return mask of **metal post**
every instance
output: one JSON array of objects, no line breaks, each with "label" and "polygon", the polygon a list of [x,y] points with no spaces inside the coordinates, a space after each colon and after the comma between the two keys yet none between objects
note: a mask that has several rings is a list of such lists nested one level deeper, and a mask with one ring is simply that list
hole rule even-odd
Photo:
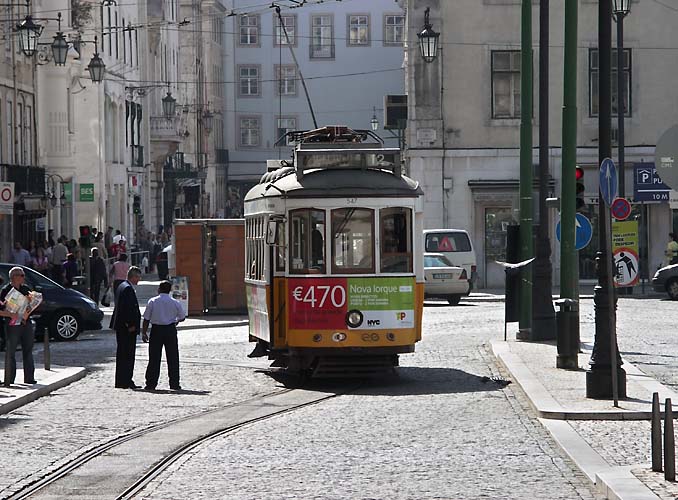
[{"label": "metal post", "polygon": [[[622,363],[616,343],[616,339],[612,340],[611,315],[615,314],[615,302],[614,289],[608,286],[608,270],[607,259],[611,258],[608,240],[608,224],[604,221],[609,220],[609,212],[599,191],[599,250],[596,257],[597,284],[594,290],[595,332],[593,351],[586,376],[586,397],[602,399],[613,397],[613,392],[611,371],[612,367],[610,354],[614,350],[616,359],[618,388],[618,396],[622,398],[626,397],[626,373],[620,367]],[[611,156],[611,94],[610,90],[611,70],[611,25],[612,9],[610,0],[599,0],[599,37],[598,41],[599,73],[599,163]]]},{"label": "metal post", "polygon": [[549,106],[549,0],[540,0],[539,73],[539,221],[534,268],[532,340],[554,339],[556,335],[556,323],[552,297],[552,278],[551,247],[549,237],[549,213],[546,201],[548,195],[549,157]]},{"label": "metal post", "polygon": [[620,14],[616,16],[617,26],[617,101],[618,133],[618,156],[619,162],[617,168],[619,179],[618,187],[619,191],[619,197],[625,198],[625,179],[624,175],[625,147],[625,141],[624,136],[625,132],[624,121],[625,90],[624,67],[623,34],[624,15]]},{"label": "metal post", "polygon": [[665,404],[664,435],[664,473],[665,479],[669,481],[675,481],[675,440],[673,424],[673,416],[671,399],[666,397]]},{"label": "metal post", "polygon": [[577,46],[578,2],[565,2],[564,67],[562,131],[562,172],[561,181],[562,185],[561,200],[561,263],[560,278],[561,298],[577,299],[578,276],[575,265],[577,257],[575,246],[576,186],[575,172],[577,160],[576,156],[577,140]]},{"label": "metal post", "polygon": [[10,377],[10,373],[11,369],[10,370],[11,359],[8,346],[8,333],[7,328],[5,324],[1,325],[5,330],[5,355],[4,378],[4,387],[8,387],[11,385],[9,381]]},{"label": "metal post", "polygon": [[659,396],[658,392],[653,393],[652,409],[651,436],[652,470],[656,472],[662,472],[662,446],[661,423]]},{"label": "metal post", "polygon": [[[520,260],[525,261],[533,257],[532,185],[533,184],[532,167],[532,81],[532,0],[522,0],[521,21],[521,114],[520,137],[520,186],[519,190],[520,224]],[[527,339],[531,338],[532,300],[532,272],[528,265],[521,272],[520,313],[518,338]]]},{"label": "metal post", "polygon": [[44,331],[44,335],[43,339],[44,347],[43,357],[44,363],[44,368],[47,372],[51,370],[51,355],[50,348],[49,333],[49,329],[45,327]]}]

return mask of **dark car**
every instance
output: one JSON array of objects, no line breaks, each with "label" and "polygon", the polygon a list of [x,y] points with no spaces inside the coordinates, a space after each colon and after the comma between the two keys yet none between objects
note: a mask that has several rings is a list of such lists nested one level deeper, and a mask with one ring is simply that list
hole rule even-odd
[{"label": "dark car", "polygon": [[678,300],[678,264],[670,265],[657,270],[652,280],[652,285],[655,292],[666,292],[672,300]]},{"label": "dark car", "polygon": [[[58,340],[75,340],[83,330],[100,330],[102,327],[101,323],[104,315],[95,302],[83,294],[75,290],[65,288],[41,274],[29,268],[18,266],[23,268],[25,272],[25,282],[27,286],[43,295],[43,301],[32,317],[36,320],[36,332],[49,331],[50,336]],[[15,264],[0,263],[0,286],[5,286],[9,281],[9,271]]]}]

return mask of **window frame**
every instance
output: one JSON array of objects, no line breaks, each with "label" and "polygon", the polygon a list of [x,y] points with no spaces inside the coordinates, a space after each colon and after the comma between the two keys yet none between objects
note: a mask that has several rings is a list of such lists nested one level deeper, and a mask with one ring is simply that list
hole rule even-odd
[{"label": "window frame", "polygon": [[[346,14],[346,24],[347,28],[346,39],[346,47],[367,47],[371,46],[371,18],[370,14],[364,13],[355,13],[351,14]],[[353,27],[352,20],[353,22],[353,18],[365,18],[366,22],[364,26],[366,30],[366,39],[364,43],[357,43],[353,42],[351,35]],[[363,25],[358,24],[357,26],[359,30]]]},{"label": "window frame", "polygon": [[[331,275],[352,274],[375,274],[377,254],[376,249],[375,220],[376,209],[372,208],[356,206],[357,207],[346,207],[336,208],[329,210],[329,227],[331,238]],[[347,269],[337,266],[336,261],[337,256],[334,229],[334,213],[346,210],[365,210],[371,213],[370,229],[371,237],[371,248],[372,262],[370,267],[356,268]]]},{"label": "window frame", "polygon": [[[406,30],[405,17],[403,13],[398,14],[394,13],[385,13],[382,17],[383,29],[382,42],[384,46],[403,46],[404,44]],[[393,41],[389,40],[388,33],[390,27],[395,28],[399,26],[402,28],[401,39],[400,41]],[[391,25],[387,24],[388,17],[400,17],[402,20],[402,25],[397,25],[395,24]]]},{"label": "window frame", "polygon": [[[259,14],[248,15],[246,14],[242,14],[238,16],[237,46],[242,47],[261,47],[261,22]],[[252,19],[256,22],[253,24],[243,24],[244,19]],[[248,41],[243,43],[243,34],[247,36]],[[255,41],[253,42],[250,40],[254,37]],[[244,33],[243,29],[248,30]],[[249,31],[252,28],[253,32]]]},{"label": "window frame", "polygon": [[[378,213],[379,219],[379,272],[383,274],[413,274],[414,247],[413,232],[413,219],[414,215],[411,207],[384,207],[379,209]],[[406,232],[406,246],[410,249],[405,252],[385,252],[385,225],[383,222],[385,217],[393,216],[398,213],[405,214]],[[401,255],[407,255],[407,270],[387,271],[384,268],[385,257],[392,256],[398,256]],[[392,213],[387,212],[392,211]]]},{"label": "window frame", "polygon": [[[239,148],[257,148],[261,146],[262,140],[262,129],[261,116],[257,115],[240,115],[238,118],[238,144]],[[242,141],[243,121],[246,120],[256,120],[257,124],[257,129],[249,128],[247,130],[256,130],[258,135],[258,140],[256,144],[246,144]]]},{"label": "window frame", "polygon": [[[245,98],[257,98],[261,97],[261,65],[254,64],[250,64],[244,65],[237,65],[238,85],[238,97]],[[242,85],[245,79],[249,82],[252,82],[252,77],[243,78],[242,73],[243,70],[256,70],[256,76],[254,80],[256,84],[256,93],[242,93]],[[252,83],[247,83],[251,91]]]},{"label": "window frame", "polygon": [[[288,242],[288,275],[327,275],[327,249],[328,215],[326,210],[322,208],[312,207],[306,207],[289,210],[288,214]],[[309,229],[308,235],[308,239],[300,242],[295,239],[294,229],[295,218],[298,214],[305,213],[304,219],[311,227],[311,220],[313,212],[322,213],[323,219],[324,229],[322,250],[323,262],[322,266],[319,270],[312,267],[305,267],[308,264],[312,264],[312,233],[313,229]],[[303,251],[301,254],[304,267],[298,269],[293,268],[293,262],[298,243],[302,243],[305,247],[307,258],[303,258]]]},{"label": "window frame", "polygon": [[[309,56],[310,60],[320,60],[335,59],[335,45],[334,16],[330,13],[324,13],[322,14],[312,14],[309,16],[310,22]],[[315,40],[314,27],[315,29],[314,20],[318,18],[327,18],[329,22],[328,26],[320,24],[319,28],[329,28],[330,33],[329,44],[325,44],[321,43],[316,45],[314,41]],[[316,55],[316,51],[325,49],[327,46],[329,49],[330,55],[326,56],[322,55]],[[321,41],[327,38],[322,36],[318,39]]]},{"label": "window frame", "polygon": [[[297,83],[298,77],[298,73],[296,65],[292,64],[285,64],[281,65],[274,65],[274,73],[276,77],[275,85],[276,91],[276,96],[289,97],[296,97],[298,94],[298,87]],[[290,78],[282,78],[282,71],[293,69],[293,76],[291,79],[293,86],[293,92],[281,92],[281,87],[284,82],[287,88]]]},{"label": "window frame", "polygon": [[[511,50],[499,49],[490,51],[491,75],[491,118],[495,120],[513,120],[521,118],[522,108],[522,98],[520,84],[520,77],[522,69],[522,62],[520,58],[521,50]],[[513,78],[517,73],[518,77],[517,94],[515,88],[511,87],[511,103],[510,101],[511,113],[507,116],[497,114],[495,104],[495,74],[507,74],[511,75],[511,85],[513,85]],[[495,55],[508,52],[509,56],[509,70],[499,70],[495,69]],[[521,61],[521,68],[517,71],[512,68],[512,56],[517,54],[519,56],[518,60]],[[520,98],[520,105],[521,111],[516,114],[515,107],[515,99],[516,93]]]},{"label": "window frame", "polygon": [[[291,128],[285,128],[286,131],[293,130],[297,130],[297,123],[298,121],[296,116],[290,115],[276,115],[275,120],[275,140],[277,141],[281,136],[280,132],[281,128],[279,125],[280,120],[293,120],[295,125]],[[290,137],[286,138],[286,145],[292,145]]]},{"label": "window frame", "polygon": [[[589,117],[594,118],[598,117],[600,111],[594,112],[594,90],[599,111],[599,87],[597,78],[599,71],[599,62],[594,66],[593,61],[594,54],[598,57],[598,48],[594,47],[590,47],[588,53],[588,80],[589,86],[588,107]],[[624,47],[623,52],[629,56],[625,58],[625,65],[629,68],[624,70],[627,74],[625,89],[625,94],[626,100],[624,113],[624,117],[631,117],[633,113],[632,86],[633,78],[633,69],[632,48]],[[617,49],[612,47],[611,62],[611,117],[617,117],[618,115],[615,103],[615,98],[618,102],[617,75]],[[596,83],[594,87],[594,75],[596,75]]]},{"label": "window frame", "polygon": [[[280,26],[278,16],[273,13],[273,46],[275,47],[288,46],[286,39],[283,43],[284,38],[284,34]],[[292,19],[292,33],[289,32],[289,26],[285,25],[286,28],[292,43],[288,45],[292,47],[297,47],[298,43],[297,28],[297,14],[288,14],[286,15],[282,15],[283,23],[285,19]]]}]

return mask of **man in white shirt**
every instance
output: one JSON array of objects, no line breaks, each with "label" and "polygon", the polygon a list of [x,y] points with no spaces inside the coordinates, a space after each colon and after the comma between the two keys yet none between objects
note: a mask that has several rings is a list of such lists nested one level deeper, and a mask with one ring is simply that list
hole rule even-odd
[{"label": "man in white shirt", "polygon": [[[159,379],[162,350],[164,345],[168,369],[170,390],[182,390],[179,381],[180,374],[179,367],[179,356],[176,324],[185,319],[185,314],[181,303],[169,295],[172,287],[170,281],[162,281],[158,288],[158,295],[149,300],[143,316],[142,336],[143,342],[149,342],[149,361],[145,376],[146,380],[145,389],[151,391],[155,390]],[[147,333],[149,323],[152,324],[150,339]]]}]

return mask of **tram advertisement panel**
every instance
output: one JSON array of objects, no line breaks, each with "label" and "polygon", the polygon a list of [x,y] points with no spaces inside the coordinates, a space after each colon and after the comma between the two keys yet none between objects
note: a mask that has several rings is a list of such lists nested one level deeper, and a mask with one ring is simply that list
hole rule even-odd
[{"label": "tram advertisement panel", "polygon": [[357,310],[362,314],[362,322],[351,330],[415,328],[415,277],[395,277],[388,278],[291,278],[288,282],[289,326],[293,329],[347,329],[346,316],[349,311]]}]

